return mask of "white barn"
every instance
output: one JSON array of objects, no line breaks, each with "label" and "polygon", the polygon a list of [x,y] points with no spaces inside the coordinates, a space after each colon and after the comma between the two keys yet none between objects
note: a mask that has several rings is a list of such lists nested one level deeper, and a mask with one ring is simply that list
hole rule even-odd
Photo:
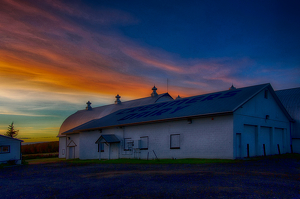
[{"label": "white barn", "polygon": [[[71,115],[63,124],[60,133],[60,143],[65,146],[64,158],[97,159],[138,158],[144,159],[163,158],[210,158],[231,159],[290,152],[291,138],[291,124],[293,120],[278,98],[270,84],[264,84],[237,89],[232,86],[230,90],[174,100],[167,94],[156,95],[157,100],[151,103],[134,105],[134,101],[130,101],[133,105],[130,107],[120,108],[98,118],[94,118],[68,129],[63,126],[67,120],[73,120]],[[94,109],[79,111],[87,114]]]},{"label": "white barn", "polygon": [[6,163],[9,161],[13,161],[17,164],[21,164],[22,157],[21,150],[21,142],[23,142],[24,141],[15,138],[9,137],[2,135],[0,135],[0,163]]},{"label": "white barn", "polygon": [[292,141],[292,149],[294,153],[300,153],[300,88],[292,88],[290,89],[280,90],[276,91],[276,93],[279,98],[286,109],[294,120],[291,127],[292,127],[291,133]]}]

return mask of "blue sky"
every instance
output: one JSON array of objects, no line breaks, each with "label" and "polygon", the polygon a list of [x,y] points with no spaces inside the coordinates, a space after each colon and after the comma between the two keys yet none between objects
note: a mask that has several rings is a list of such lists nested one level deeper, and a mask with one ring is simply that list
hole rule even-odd
[{"label": "blue sky", "polygon": [[300,5],[299,1],[130,1],[61,1],[57,0],[33,1],[2,0],[0,9],[0,133],[4,133],[13,120],[16,128],[20,130],[19,138],[26,141],[55,140],[60,126],[66,117],[80,109],[84,109],[88,100],[92,102],[92,107],[113,103],[115,95],[120,94],[122,101],[149,96],[154,83],[160,93],[167,91],[167,78],[169,82],[169,93],[173,96],[189,96],[229,89],[232,83],[237,87],[241,87],[270,82],[275,90],[297,87],[300,85],[300,17],[299,13]]}]

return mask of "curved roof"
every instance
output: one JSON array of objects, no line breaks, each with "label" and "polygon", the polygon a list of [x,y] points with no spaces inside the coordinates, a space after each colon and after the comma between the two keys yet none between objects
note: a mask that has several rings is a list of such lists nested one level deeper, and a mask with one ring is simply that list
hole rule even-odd
[{"label": "curved roof", "polygon": [[99,119],[103,117],[121,109],[131,108],[132,107],[141,106],[158,102],[169,101],[173,100],[173,99],[168,93],[164,93],[153,97],[148,97],[129,101],[118,103],[120,104],[112,104],[93,108],[90,110],[85,110],[87,109],[77,111],[77,112],[69,116],[62,124],[59,131],[58,137],[64,136],[66,136],[61,134],[73,128],[90,121],[94,119]]}]

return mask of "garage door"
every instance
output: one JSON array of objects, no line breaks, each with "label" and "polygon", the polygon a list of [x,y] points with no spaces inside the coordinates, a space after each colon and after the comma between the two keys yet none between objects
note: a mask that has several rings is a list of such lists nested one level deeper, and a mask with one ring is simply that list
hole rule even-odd
[{"label": "garage door", "polygon": [[271,155],[271,132],[272,128],[268,127],[261,127],[258,136],[258,155],[264,155],[264,150],[263,146],[265,146],[265,151],[266,155]]},{"label": "garage door", "polygon": [[248,125],[244,125],[244,131],[242,137],[242,153],[243,157],[247,157],[248,151],[250,157],[258,155],[256,153],[256,138],[257,126]]},{"label": "garage door", "polygon": [[280,128],[275,128],[274,133],[274,139],[273,137],[274,141],[273,149],[276,155],[277,154],[279,153],[278,148],[278,146],[279,144],[280,152],[283,153],[284,145],[284,129]]}]

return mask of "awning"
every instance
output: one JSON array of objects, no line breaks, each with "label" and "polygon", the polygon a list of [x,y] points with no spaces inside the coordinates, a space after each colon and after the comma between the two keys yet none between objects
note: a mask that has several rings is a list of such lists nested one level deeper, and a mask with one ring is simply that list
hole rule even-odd
[{"label": "awning", "polygon": [[113,134],[109,134],[111,135],[101,135],[95,143],[95,144],[104,143],[118,143],[121,141]]}]

